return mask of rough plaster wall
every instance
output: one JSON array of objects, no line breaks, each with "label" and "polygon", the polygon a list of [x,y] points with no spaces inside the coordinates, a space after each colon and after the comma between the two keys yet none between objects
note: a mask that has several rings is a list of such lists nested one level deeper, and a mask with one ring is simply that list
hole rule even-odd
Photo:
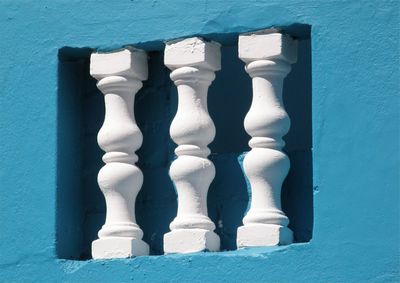
[{"label": "rough plaster wall", "polygon": [[[0,55],[0,136],[1,140],[0,181],[0,280],[4,282],[111,282],[141,281],[241,282],[397,282],[399,277],[399,125],[399,1],[267,1],[178,1],[99,1],[95,3],[78,1],[4,1],[0,3],[0,28],[1,32]],[[277,25],[286,26],[295,23],[311,24],[312,66],[313,182],[315,187],[314,204],[315,218],[313,238],[309,244],[300,244],[274,249],[252,249],[235,252],[208,254],[143,257],[130,260],[92,261],[57,260],[56,255],[57,133],[57,81],[58,51],[62,46],[114,48],[124,44],[152,42],[141,46],[150,50],[159,49],[161,40],[198,34],[226,42],[232,39],[214,35],[220,33],[235,33]]]}]

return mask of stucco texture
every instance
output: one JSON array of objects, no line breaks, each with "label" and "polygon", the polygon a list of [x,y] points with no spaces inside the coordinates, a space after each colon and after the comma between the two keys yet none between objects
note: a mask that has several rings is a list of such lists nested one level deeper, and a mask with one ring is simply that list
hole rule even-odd
[{"label": "stucco texture", "polygon": [[[0,1],[0,277],[0,282],[294,282],[399,282],[399,227],[399,170],[400,166],[399,95],[399,1],[244,1],[240,0],[222,1],[55,1]],[[132,44],[150,51],[161,51],[165,40],[195,35],[217,40],[224,44],[232,44],[240,33],[274,26],[289,27],[288,32],[295,36],[304,36],[297,26],[310,25],[312,95],[313,225],[312,240],[308,243],[298,243],[285,247],[252,249],[185,255],[156,255],[124,260],[95,261],[58,259],[56,233],[58,228],[57,211],[62,205],[58,194],[60,145],[64,136],[60,132],[60,118],[69,116],[60,106],[59,50],[64,47],[85,48],[111,49]],[[71,187],[78,181],[70,179]],[[79,232],[70,231],[72,238]]]}]

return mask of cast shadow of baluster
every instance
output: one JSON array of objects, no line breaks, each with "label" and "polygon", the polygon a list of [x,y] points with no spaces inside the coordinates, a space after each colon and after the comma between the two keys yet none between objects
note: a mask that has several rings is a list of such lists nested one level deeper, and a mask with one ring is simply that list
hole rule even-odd
[{"label": "cast shadow of baluster", "polygon": [[143,240],[150,245],[150,254],[157,255],[163,254],[163,235],[169,231],[169,225],[176,215],[177,209],[177,198],[173,184],[168,174],[169,167],[173,157],[173,150],[174,146],[169,135],[169,127],[173,117],[176,106],[176,99],[171,99],[171,93],[172,83],[169,78],[169,72],[163,64],[163,52],[149,52],[149,77],[138,94],[135,103],[135,114],[138,125],[142,132],[143,136],[143,144],[137,153],[139,157],[138,166],[142,170],[144,177],[143,185],[136,201],[136,215],[137,221],[144,233]]}]

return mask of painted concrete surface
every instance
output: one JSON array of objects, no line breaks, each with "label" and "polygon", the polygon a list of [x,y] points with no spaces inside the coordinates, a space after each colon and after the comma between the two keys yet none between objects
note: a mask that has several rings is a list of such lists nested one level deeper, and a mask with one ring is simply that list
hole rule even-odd
[{"label": "painted concrete surface", "polygon": [[[0,171],[0,282],[124,282],[132,280],[154,282],[176,281],[205,282],[395,282],[399,280],[399,76],[399,3],[395,1],[267,1],[227,1],[168,1],[107,1],[93,3],[77,1],[3,1],[0,5],[0,82],[2,86],[0,98],[0,130],[1,148]],[[307,40],[301,24],[311,26],[312,119],[313,195],[314,222],[311,241],[272,249],[260,248],[214,253],[140,257],[128,260],[99,261],[58,259],[60,245],[65,251],[80,250],[82,230],[62,230],[63,224],[80,218],[87,206],[76,205],[77,209],[70,209],[75,200],[88,203],[101,215],[101,193],[81,195],[75,188],[81,186],[80,182],[96,182],[85,178],[77,180],[69,177],[81,173],[81,163],[71,156],[101,157],[101,150],[93,147],[94,155],[82,150],[80,137],[73,126],[85,120],[74,115],[88,115],[90,107],[81,112],[61,106],[81,105],[80,98],[57,95],[79,92],[74,84],[63,85],[59,78],[72,77],[73,82],[82,79],[85,63],[78,58],[86,57],[89,48],[114,49],[130,43],[150,51],[163,50],[163,41],[185,36],[200,35],[227,45],[234,45],[238,33],[275,26],[289,27],[286,32]],[[213,152],[225,152],[215,162],[218,173],[218,163],[242,158],[242,145],[248,137],[225,128],[221,131],[238,138],[230,145],[218,137],[218,125],[226,124],[218,110],[218,99],[214,98],[214,105],[210,107],[210,115],[214,114],[217,131],[215,143],[210,145]],[[71,53],[82,62],[82,68],[71,62],[68,74],[59,75],[59,50],[65,46],[83,48]],[[158,162],[167,162],[174,146],[166,141],[166,151],[148,154]],[[168,187],[172,188],[164,171],[150,165],[145,170],[155,170]],[[98,128],[95,121],[81,127],[94,135]],[[68,160],[68,172],[60,171],[58,159]],[[93,100],[94,107],[102,107],[101,100],[93,99],[94,94],[84,99]],[[224,172],[227,176],[239,169],[237,163],[232,162],[232,171]],[[56,235],[57,230],[69,235],[64,240]],[[162,94],[166,85],[152,85]],[[74,216],[64,214],[60,218],[55,211],[67,211]],[[72,191],[58,190],[69,183]],[[153,153],[149,147],[143,147],[141,151]],[[149,132],[155,135],[157,130],[150,127]],[[94,174],[89,165],[87,175]],[[175,208],[171,200],[165,204]],[[144,99],[157,100],[155,95]],[[173,188],[168,195],[174,199]],[[233,249],[231,239],[226,244]],[[246,210],[242,204],[239,214]],[[174,216],[163,214],[166,219]]]}]

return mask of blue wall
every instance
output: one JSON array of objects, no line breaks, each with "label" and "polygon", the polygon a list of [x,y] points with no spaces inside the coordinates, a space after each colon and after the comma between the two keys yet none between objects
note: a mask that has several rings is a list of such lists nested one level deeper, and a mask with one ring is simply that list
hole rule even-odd
[{"label": "blue wall", "polygon": [[[399,280],[399,104],[399,3],[395,1],[334,2],[310,1],[236,1],[168,1],[122,1],[86,3],[80,1],[0,2],[0,82],[2,87],[0,97],[0,281],[5,282],[100,282],[140,280],[154,281],[227,282],[366,282],[395,282]],[[273,26],[288,27],[287,32],[307,42],[307,32],[304,25],[310,25],[311,53],[312,105],[311,111],[297,112],[289,100],[285,102],[295,122],[312,112],[313,182],[312,187],[304,177],[304,188],[313,187],[314,222],[311,242],[270,249],[263,248],[200,254],[141,257],[129,260],[87,261],[56,259],[74,250],[72,257],[79,258],[81,252],[104,209],[99,191],[82,193],[78,188],[94,188],[91,176],[96,172],[101,151],[91,145],[99,126],[98,109],[102,107],[101,96],[86,77],[88,48],[112,49],[125,44],[135,44],[149,51],[163,50],[162,41],[183,36],[200,35],[217,40],[227,46],[234,46],[237,33]],[[146,128],[144,121],[160,115],[162,100],[171,92],[171,100],[176,99],[167,84],[154,84],[139,96],[137,104],[156,105],[153,114],[139,107],[138,114],[146,135],[153,140],[158,128]],[[226,127],[211,146],[214,152],[226,154],[214,158],[215,164],[233,164],[242,148],[246,136]],[[217,127],[227,125],[218,109],[221,103],[216,96],[222,87],[223,78],[209,90],[215,92],[214,99],[210,94],[210,112],[215,116]],[[306,121],[288,135],[288,141],[305,137],[304,150],[311,144],[304,132],[311,123]],[[152,163],[168,162],[170,156],[153,155],[150,146],[144,146],[139,153]],[[310,209],[309,196],[300,208],[288,203],[286,211]],[[168,82],[167,73],[159,72],[152,81]],[[149,191],[137,200],[142,203],[159,193]],[[234,144],[227,146],[224,136],[238,137]],[[173,190],[169,190],[171,201],[167,212],[174,208]],[[157,65],[161,55],[154,51],[152,63]],[[164,171],[150,173],[160,175],[170,187]],[[245,97],[232,91],[236,103]],[[233,57],[233,51],[227,47],[225,58]],[[209,195],[218,199],[217,186]],[[163,153],[172,151],[173,144],[169,144]],[[87,208],[96,216],[88,218]],[[76,225],[77,218],[87,222]],[[303,176],[294,176],[295,184]],[[311,162],[304,155],[299,160]],[[145,170],[158,171],[150,165]],[[147,188],[161,188],[148,183]],[[308,93],[306,83],[301,92]],[[82,100],[82,84],[86,92]],[[154,248],[159,250],[156,237]],[[83,174],[82,178],[68,177]],[[61,49],[66,46],[79,49]],[[168,128],[160,123],[160,129]],[[152,227],[143,227],[150,232]],[[71,191],[65,189],[69,184]]]}]

